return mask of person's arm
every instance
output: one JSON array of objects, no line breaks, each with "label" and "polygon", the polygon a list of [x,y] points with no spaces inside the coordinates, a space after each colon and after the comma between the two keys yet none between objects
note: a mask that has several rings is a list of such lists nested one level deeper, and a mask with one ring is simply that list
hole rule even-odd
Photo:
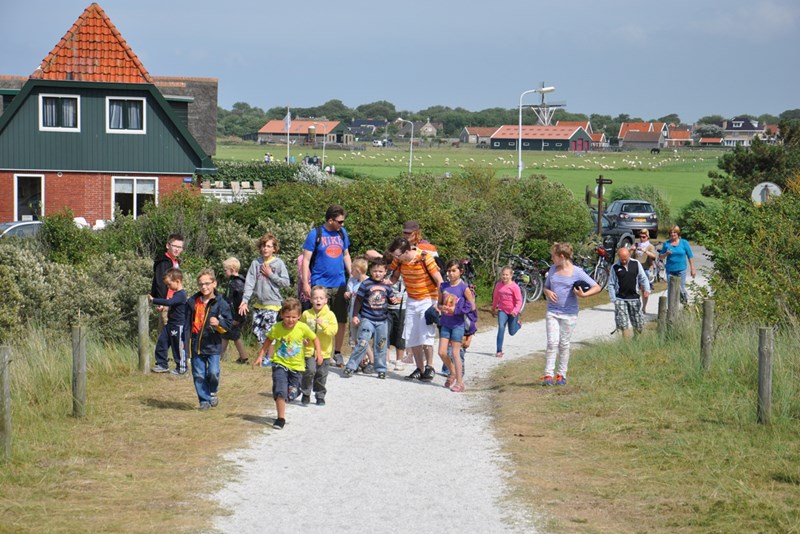
[{"label": "person's arm", "polygon": [[351,258],[349,250],[350,242],[349,238],[345,230],[344,251],[343,257],[345,269],[345,275],[350,277],[351,269]]},{"label": "person's arm", "polygon": [[574,289],[573,292],[579,297],[583,298],[591,296],[599,293],[602,289],[590,276],[581,270],[578,272],[582,273],[581,278],[590,285],[590,289],[588,291],[584,291],[581,289]]},{"label": "person's arm", "polygon": [[272,273],[269,278],[270,282],[280,288],[285,288],[291,285],[287,266],[281,259],[277,258],[273,263]]},{"label": "person's arm", "polygon": [[391,284],[394,285],[399,280],[401,275],[400,270],[400,264],[398,260],[394,259],[389,267],[392,272],[390,279]]},{"label": "person's arm", "polygon": [[[607,288],[609,295],[610,302],[613,303],[616,301],[617,288],[618,284],[618,279],[616,271],[613,265],[611,266]],[[639,273],[642,274],[642,269],[640,269]]]},{"label": "person's arm", "polygon": [[263,344],[258,353],[257,357],[254,361],[251,367],[260,367],[264,357],[266,353],[267,358],[271,358],[272,354],[272,346],[273,340],[268,337]]},{"label": "person's arm", "polygon": [[475,308],[475,297],[471,289],[467,288],[464,293],[464,296],[466,299],[470,304],[470,310],[476,309]]},{"label": "person's arm", "polygon": [[644,267],[639,263],[639,268],[637,276],[637,286],[641,288],[643,293],[643,296],[648,297],[651,290],[648,278],[645,271]]},{"label": "person's arm", "polygon": [[310,281],[310,262],[312,254],[312,251],[303,249],[302,273],[303,271],[302,280],[302,291],[306,299],[310,299],[310,288],[311,290]]},{"label": "person's arm", "polygon": [[322,317],[317,318],[316,322],[317,324],[317,333],[320,334],[330,336],[335,336],[338,331],[338,324],[335,315],[329,310],[328,314]]},{"label": "person's arm", "polygon": [[323,356],[320,341],[318,336],[315,336],[313,341],[315,350],[316,362],[317,366],[322,365],[323,361]]},{"label": "person's arm", "polygon": [[185,291],[176,291],[171,298],[152,298],[152,304],[156,305],[165,306],[173,306],[186,303],[186,295]]},{"label": "person's arm", "polygon": [[352,322],[353,326],[359,326],[360,322],[359,314],[361,309],[363,300],[360,288],[359,291],[354,302]]},{"label": "person's arm", "polygon": [[259,269],[257,261],[252,261],[245,278],[244,290],[241,303],[238,310],[240,315],[247,315],[249,308],[249,302],[254,291]]},{"label": "person's arm", "polygon": [[693,260],[693,253],[689,244],[688,241],[684,240],[686,251],[687,259],[690,269],[690,274],[694,279],[696,276],[696,271]]},{"label": "person's arm", "polygon": [[516,316],[519,314],[521,308],[522,300],[522,296],[520,288],[518,284],[512,282],[511,287],[512,293],[512,297],[514,301],[513,307],[511,315]]}]

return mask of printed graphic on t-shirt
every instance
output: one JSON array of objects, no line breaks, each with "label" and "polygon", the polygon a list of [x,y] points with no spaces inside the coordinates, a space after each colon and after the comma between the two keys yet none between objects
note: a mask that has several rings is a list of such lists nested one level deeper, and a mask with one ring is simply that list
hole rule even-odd
[{"label": "printed graphic on t-shirt", "polygon": [[387,298],[385,288],[378,286],[374,286],[369,289],[369,294],[367,298],[367,306],[371,309],[377,310],[381,310],[385,308],[387,304]]},{"label": "printed graphic on t-shirt", "polygon": [[447,292],[443,292],[443,300],[441,308],[443,315],[454,315],[458,305],[460,299],[455,295]]},{"label": "printed graphic on t-shirt", "polygon": [[337,258],[342,255],[343,249],[344,244],[342,238],[338,235],[333,236],[323,236],[321,239],[321,245],[324,249],[327,256],[333,258]]},{"label": "printed graphic on t-shirt", "polygon": [[302,351],[302,341],[294,341],[287,338],[282,338],[276,341],[276,354],[285,359],[290,359],[299,355]]}]

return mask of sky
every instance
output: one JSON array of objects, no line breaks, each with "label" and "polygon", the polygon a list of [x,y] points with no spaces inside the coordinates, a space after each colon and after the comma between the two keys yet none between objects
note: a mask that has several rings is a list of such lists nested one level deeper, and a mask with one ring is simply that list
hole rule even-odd
[{"label": "sky", "polygon": [[[229,110],[236,101],[267,109],[274,107],[313,107],[337,98],[350,108],[385,99],[401,110],[418,111],[437,104],[475,111],[496,107],[517,109],[522,92],[545,85],[556,87],[546,101],[565,103],[567,112],[616,116],[621,113],[648,120],[675,113],[688,124],[705,115],[774,114],[800,107],[800,60],[800,2],[793,0],[673,0],[663,4],[639,0],[506,1],[364,0],[283,2],[187,0],[103,0],[98,2],[152,76],[216,77],[219,81],[218,105]],[[0,0],[3,22],[0,34],[0,75],[30,75],[91,2],[87,0]],[[539,95],[525,95],[523,104],[535,104]]]}]

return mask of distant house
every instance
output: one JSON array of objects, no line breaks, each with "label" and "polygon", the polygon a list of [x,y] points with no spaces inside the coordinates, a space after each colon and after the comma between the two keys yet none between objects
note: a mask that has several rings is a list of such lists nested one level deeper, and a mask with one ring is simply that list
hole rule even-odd
[{"label": "distant house", "polygon": [[113,218],[116,212],[137,217],[147,202],[158,203],[161,196],[193,183],[193,176],[214,173],[210,156],[215,152],[217,85],[216,79],[152,77],[102,9],[93,3],[82,13],[29,78],[5,77],[0,81],[3,105],[0,117],[0,188],[7,193],[0,200],[0,220],[35,219],[67,209],[92,224]]},{"label": "distant house", "polygon": [[[443,131],[443,124],[439,122],[432,123],[428,118],[426,122],[413,121],[413,134],[415,138],[422,137],[435,137],[441,131]],[[398,136],[405,138],[411,136],[411,124],[398,120],[394,122],[399,123]]]},{"label": "distant house", "polygon": [[724,130],[723,146],[731,147],[740,146],[748,147],[751,146],[753,138],[764,134],[765,129],[763,125],[759,125],[759,121],[743,117],[737,117],[730,120],[726,120],[716,124]]},{"label": "distant house", "polygon": [[624,145],[626,136],[630,132],[660,132],[664,139],[669,138],[669,132],[668,125],[664,122],[625,122],[621,123],[618,135],[620,146]]},{"label": "distant house", "polygon": [[483,145],[489,145],[491,137],[498,129],[498,127],[464,127],[459,135],[460,142],[464,144]]},{"label": "distant house", "polygon": [[711,138],[705,137],[707,138],[700,138],[698,142],[699,146],[722,146],[723,138],[717,137]]},{"label": "distant house", "polygon": [[592,149],[603,150],[609,148],[609,142],[606,136],[603,132],[589,134],[591,138],[591,143]]},{"label": "distant house", "polygon": [[353,119],[349,127],[350,132],[356,137],[375,136],[377,132],[384,132],[389,121],[382,119]]},{"label": "distant house", "polygon": [[691,130],[687,129],[669,128],[669,138],[665,140],[665,147],[678,147],[689,146],[693,144],[693,139],[691,134]]},{"label": "distant house", "polygon": [[644,149],[648,150],[656,148],[660,148],[664,146],[664,137],[663,132],[659,131],[642,132],[640,131],[630,131],[626,133],[622,146],[624,150],[629,150]]},{"label": "distant house", "polygon": [[[348,145],[353,144],[354,136],[351,132],[342,122],[338,121],[303,119],[292,119],[288,135],[290,144],[313,144],[332,143]],[[258,132],[258,144],[269,143],[285,144],[287,140],[287,132],[284,119],[277,119],[267,122]]]},{"label": "distant house", "polygon": [[[581,127],[575,127],[532,125],[533,126],[522,125],[522,150],[557,151],[563,151],[584,152],[589,150],[591,146],[591,136]],[[503,125],[491,137],[491,149],[518,150],[517,144],[519,140],[520,131],[518,125]]]},{"label": "distant house", "polygon": [[593,134],[591,123],[588,119],[587,121],[557,121],[556,126],[573,127],[582,127],[585,131],[591,135]]}]

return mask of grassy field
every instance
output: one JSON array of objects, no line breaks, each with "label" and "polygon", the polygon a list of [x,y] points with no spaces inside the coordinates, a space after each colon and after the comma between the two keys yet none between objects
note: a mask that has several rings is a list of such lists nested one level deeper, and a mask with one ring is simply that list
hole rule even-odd
[{"label": "grassy field", "polygon": [[[561,182],[582,198],[587,185],[594,187],[596,178],[601,175],[614,181],[609,190],[619,185],[642,184],[656,185],[665,195],[674,214],[693,199],[701,199],[700,186],[709,182],[708,171],[715,168],[721,151],[664,151],[658,155],[651,155],[649,151],[594,153],[583,154],[523,151],[524,174],[543,174],[553,180]],[[415,147],[411,172],[429,172],[437,175],[456,172],[473,165],[489,166],[497,170],[498,175],[517,176],[517,156],[515,152],[465,147],[445,147],[439,148]],[[377,178],[391,177],[408,171],[408,145],[388,148],[368,148],[363,151],[326,150],[326,163],[361,174]],[[217,159],[245,161],[262,161],[266,150],[279,157],[285,156],[285,147],[246,145],[217,145]],[[321,156],[321,150],[311,150],[307,147],[293,148],[292,153],[298,160],[307,155]]]}]

